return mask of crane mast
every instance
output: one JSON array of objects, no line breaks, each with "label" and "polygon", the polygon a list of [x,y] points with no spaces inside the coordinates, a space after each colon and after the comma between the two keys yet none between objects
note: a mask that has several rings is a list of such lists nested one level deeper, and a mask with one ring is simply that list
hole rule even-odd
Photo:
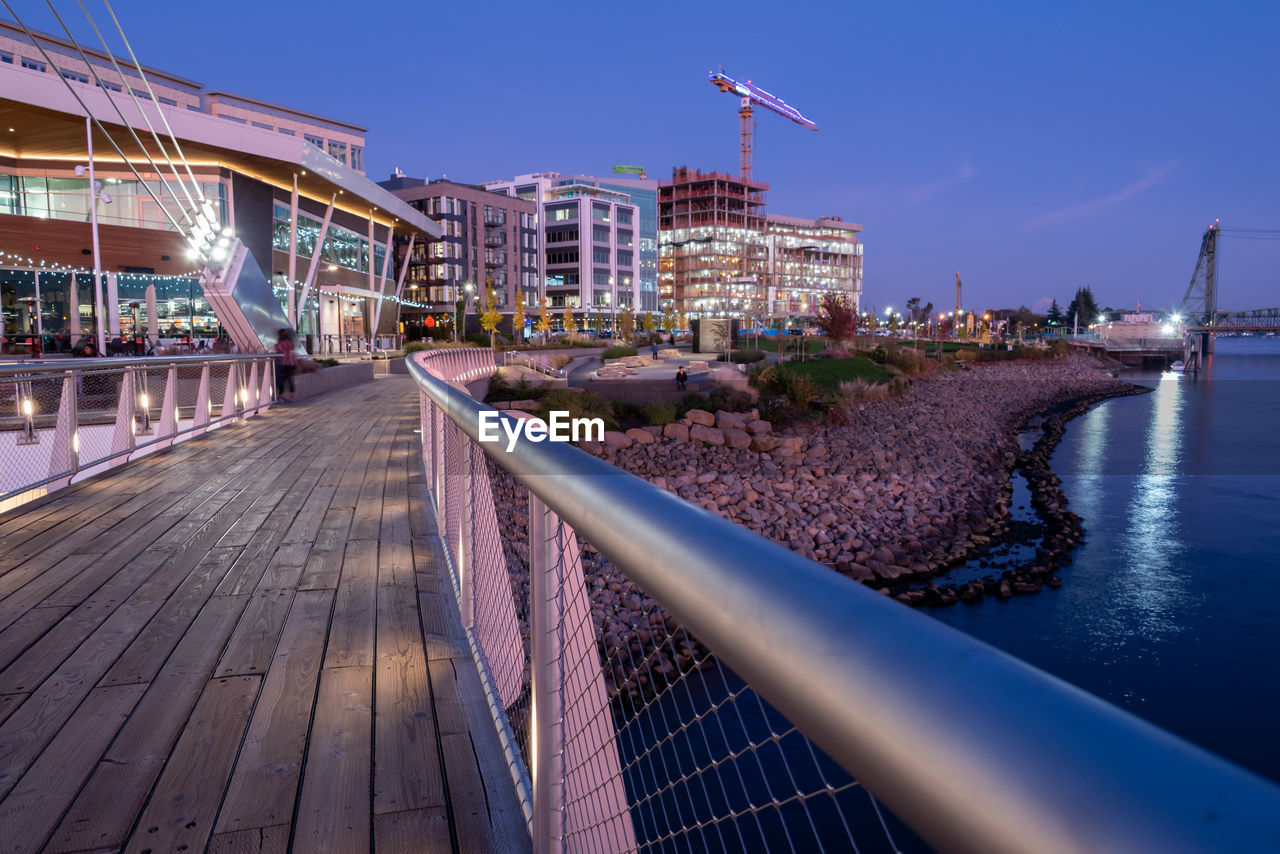
[{"label": "crane mast", "polygon": [[758,104],[808,129],[817,131],[817,125],[788,104],[782,99],[756,86],[749,80],[744,83],[736,80],[721,72],[709,72],[709,81],[723,92],[740,96],[740,178],[745,183],[750,182],[752,174],[754,120],[753,105]]}]

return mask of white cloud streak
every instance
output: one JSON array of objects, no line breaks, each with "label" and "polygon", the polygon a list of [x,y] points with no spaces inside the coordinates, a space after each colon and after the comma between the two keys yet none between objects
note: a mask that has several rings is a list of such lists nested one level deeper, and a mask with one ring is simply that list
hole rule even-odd
[{"label": "white cloud streak", "polygon": [[933,182],[917,189],[908,196],[908,204],[916,204],[943,190],[967,182],[977,175],[977,171],[971,162],[967,159],[957,172],[949,176]]},{"label": "white cloud streak", "polygon": [[1023,223],[1021,227],[1021,231],[1030,231],[1051,225],[1082,218],[1114,205],[1119,204],[1160,184],[1174,171],[1177,162],[1171,161],[1166,163],[1147,168],[1145,176],[1115,192],[1093,200],[1038,216]]}]

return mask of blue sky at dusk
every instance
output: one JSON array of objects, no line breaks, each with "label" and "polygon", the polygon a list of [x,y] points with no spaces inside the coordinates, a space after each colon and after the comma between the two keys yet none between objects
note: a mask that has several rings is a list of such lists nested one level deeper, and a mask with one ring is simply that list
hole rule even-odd
[{"label": "blue sky at dusk", "polygon": [[[705,81],[716,64],[783,97],[820,125],[816,134],[758,109],[755,175],[770,184],[769,211],[798,216],[838,215],[866,226],[865,305],[898,306],[910,295],[948,305],[956,269],[962,273],[968,308],[997,307],[1055,297],[1065,304],[1079,285],[1091,284],[1101,305],[1173,308],[1182,298],[1207,223],[1280,229],[1280,66],[1273,41],[1280,26],[1280,3],[935,4],[931,3],[428,3],[376,0],[341,4],[228,0],[215,4],[175,4],[118,0],[114,5],[144,62],[214,86],[367,125],[367,172],[380,180],[396,165],[413,175],[473,182],[537,171],[607,173],[613,163],[644,164],[652,177],[669,177],[673,165],[737,172],[737,103]],[[1219,300],[1227,309],[1280,306],[1280,242],[1225,238]],[[43,3],[17,6],[33,27],[59,31]],[[74,30],[92,40],[81,15]],[[76,4],[57,4],[70,21]]]}]

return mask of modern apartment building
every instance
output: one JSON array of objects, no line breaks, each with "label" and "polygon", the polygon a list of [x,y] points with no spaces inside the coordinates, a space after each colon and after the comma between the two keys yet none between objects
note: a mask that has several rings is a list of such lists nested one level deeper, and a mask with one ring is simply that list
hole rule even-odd
[{"label": "modern apartment building", "polygon": [[822,297],[831,292],[846,294],[859,308],[862,289],[863,246],[857,237],[863,226],[845,222],[839,217],[825,217],[815,220],[767,213],[765,220],[768,261],[768,284],[772,302],[769,308],[772,319],[817,317]]},{"label": "modern apartment building", "polygon": [[611,323],[617,312],[628,307],[642,312],[640,270],[640,207],[632,199],[630,193],[598,186],[599,179],[585,179],[550,172],[518,176],[514,180],[485,182],[486,189],[535,203],[539,209],[542,244],[540,280],[549,305],[557,310],[557,318],[566,304],[580,317],[599,314]]},{"label": "modern apartment building", "polygon": [[[428,181],[397,173],[379,184],[441,226],[443,236],[424,245],[415,245],[410,257],[406,281],[410,298],[425,303],[425,307],[403,311],[407,334],[417,335],[427,316],[451,312],[468,283],[473,285],[473,305],[483,305],[482,291],[492,286],[497,293],[499,310],[513,314],[517,290],[522,292],[525,306],[537,305],[538,236],[536,203],[479,187],[443,179]],[[396,250],[402,254],[407,248],[407,241],[401,241]]]},{"label": "modern apartment building", "polygon": [[671,182],[661,182],[658,192],[659,248],[659,296],[662,306],[696,318],[725,316],[761,318],[767,315],[768,260],[765,219],[765,195],[769,185],[757,182],[744,183],[740,178],[722,173],[705,173],[685,167],[675,168]]},{"label": "modern apartment building", "polygon": [[57,74],[69,80],[88,86],[100,87],[120,96],[122,103],[135,98],[143,102],[151,102],[153,93],[159,105],[217,116],[227,121],[302,139],[360,174],[364,174],[364,153],[366,128],[264,101],[222,91],[207,89],[203,84],[144,66],[145,82],[131,65],[116,58],[125,74],[119,74],[106,54],[81,46],[90,63],[85,63],[78,48],[66,39],[35,32],[39,45],[53,60],[53,67],[20,27],[10,22],[0,20],[0,65],[7,64],[42,73]]}]

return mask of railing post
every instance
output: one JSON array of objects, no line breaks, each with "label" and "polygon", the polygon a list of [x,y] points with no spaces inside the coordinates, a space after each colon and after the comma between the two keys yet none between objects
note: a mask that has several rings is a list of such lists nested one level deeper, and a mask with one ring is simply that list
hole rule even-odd
[{"label": "railing post", "polygon": [[177,383],[177,365],[171,363],[166,372],[166,379],[165,390],[161,406],[160,437],[177,437],[179,418],[177,407],[176,387]]},{"label": "railing post", "polygon": [[563,708],[560,642],[560,584],[555,570],[562,561],[560,531],[552,531],[554,518],[540,499],[530,492],[529,516],[530,572],[530,609],[532,701],[533,850],[535,854],[558,854],[563,848],[564,773],[563,768]]},{"label": "railing post", "polygon": [[222,406],[219,417],[219,423],[234,419],[238,410],[239,393],[238,386],[238,363],[234,361],[228,363],[228,373]]},{"label": "railing post", "polygon": [[202,432],[209,424],[211,417],[212,407],[210,385],[210,363],[206,361],[201,366],[201,371],[193,420],[193,432]]}]

